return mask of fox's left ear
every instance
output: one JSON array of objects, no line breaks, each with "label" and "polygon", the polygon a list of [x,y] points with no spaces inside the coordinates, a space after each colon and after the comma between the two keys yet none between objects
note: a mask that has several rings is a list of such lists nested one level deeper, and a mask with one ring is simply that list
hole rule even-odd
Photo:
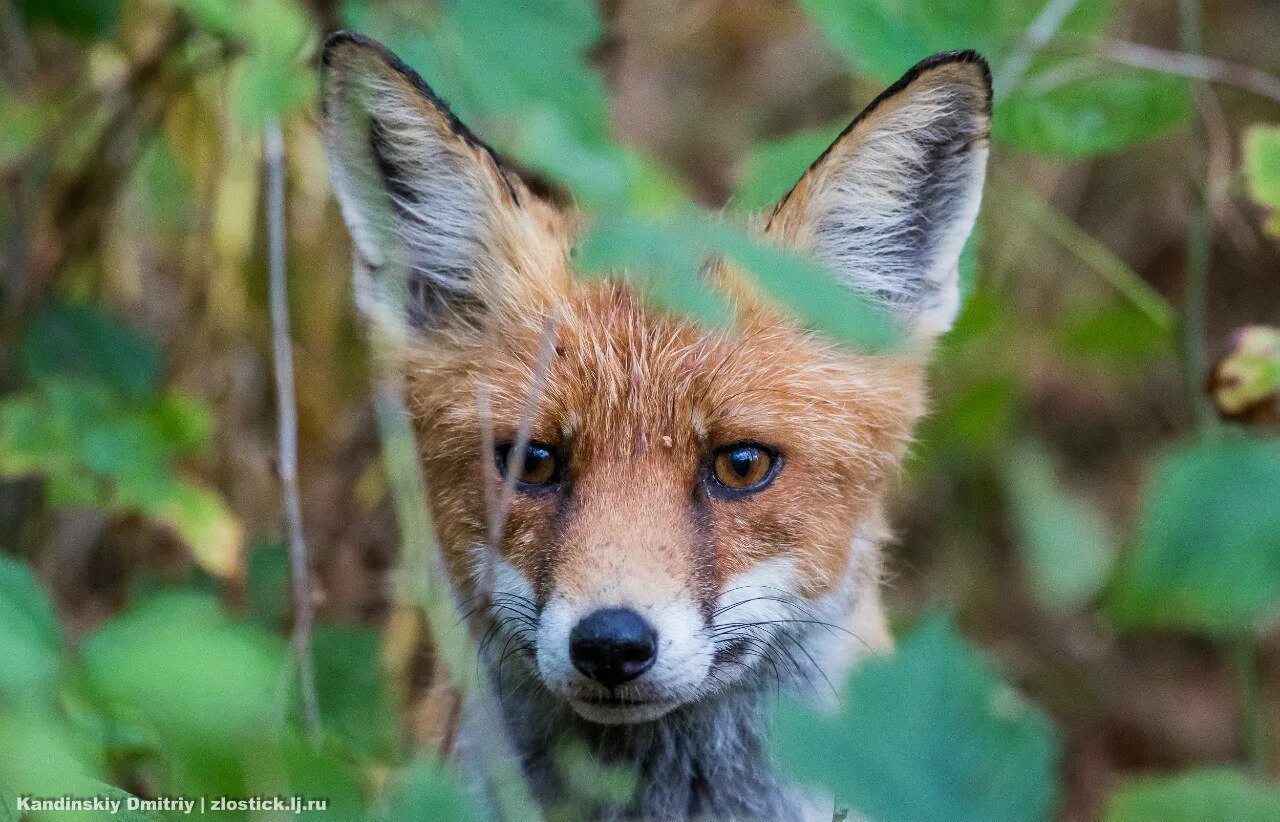
[{"label": "fox's left ear", "polygon": [[916,337],[931,338],[951,327],[959,307],[958,266],[960,253],[975,223],[984,182],[990,129],[991,93],[990,72],[984,59],[972,51],[940,54],[918,64],[865,109],[810,168],[775,210],[765,233],[808,252],[854,288],[887,307],[908,324]]}]

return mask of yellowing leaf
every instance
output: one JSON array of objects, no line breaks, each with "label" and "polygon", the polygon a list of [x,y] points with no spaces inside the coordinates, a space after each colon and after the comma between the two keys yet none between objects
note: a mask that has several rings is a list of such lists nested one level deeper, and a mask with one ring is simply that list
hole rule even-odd
[{"label": "yellowing leaf", "polygon": [[156,501],[148,506],[148,513],[171,526],[190,548],[197,563],[209,573],[222,578],[238,577],[242,571],[242,555],[244,543],[243,526],[230,511],[221,497],[209,490],[186,482],[180,482],[173,485],[167,497]]},{"label": "yellowing leaf", "polygon": [[1270,212],[1270,217],[1266,226],[1269,233],[1280,238],[1280,126],[1259,126],[1252,127],[1246,134],[1244,144],[1244,168],[1251,197]]}]

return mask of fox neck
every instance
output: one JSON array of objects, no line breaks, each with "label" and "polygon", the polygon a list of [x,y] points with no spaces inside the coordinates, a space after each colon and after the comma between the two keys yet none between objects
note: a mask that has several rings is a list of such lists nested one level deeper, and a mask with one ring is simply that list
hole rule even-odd
[{"label": "fox neck", "polygon": [[[765,709],[772,694],[767,688],[745,685],[690,704],[652,722],[629,725],[601,725],[579,718],[565,703],[537,686],[504,690],[495,694],[510,738],[533,795],[544,808],[568,808],[570,818],[605,820],[762,819],[799,820],[800,796],[781,782],[770,765],[765,744]],[[588,792],[609,781],[603,774],[613,770],[634,781],[634,791],[610,798]]]}]

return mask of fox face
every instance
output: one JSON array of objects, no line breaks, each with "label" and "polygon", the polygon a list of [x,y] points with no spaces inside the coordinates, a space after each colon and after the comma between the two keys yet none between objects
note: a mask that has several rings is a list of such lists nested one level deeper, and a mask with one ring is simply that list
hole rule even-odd
[{"label": "fox face", "polygon": [[951,324],[958,306],[957,259],[977,215],[987,154],[991,86],[984,62],[971,52],[939,56],[918,66],[861,114],[759,226],[765,239],[813,256],[846,284],[895,313],[909,340],[893,354],[865,355],[843,349],[803,328],[726,262],[709,263],[704,276],[735,305],[733,325],[714,330],[647,304],[625,281],[577,278],[571,254],[583,220],[541,199],[455,117],[422,80],[379,45],[355,35],[337,35],[326,45],[325,130],[335,188],[354,241],[358,300],[403,377],[445,566],[494,672],[541,689],[590,724],[644,723],[735,689],[760,689],[832,677],[864,650],[888,645],[877,590],[884,527],[879,506],[924,407],[923,373],[931,341]]}]

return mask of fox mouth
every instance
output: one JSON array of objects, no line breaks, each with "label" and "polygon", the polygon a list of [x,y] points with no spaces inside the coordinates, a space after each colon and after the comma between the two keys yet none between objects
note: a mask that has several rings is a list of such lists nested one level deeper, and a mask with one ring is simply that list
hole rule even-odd
[{"label": "fox mouth", "polygon": [[661,701],[653,699],[642,699],[605,695],[578,696],[577,701],[595,706],[617,708],[625,708],[640,707],[652,705]]},{"label": "fox mouth", "polygon": [[654,720],[666,714],[677,706],[677,702],[658,698],[642,699],[631,697],[592,694],[574,696],[569,699],[569,704],[578,715],[589,721],[602,724],[635,724]]}]

